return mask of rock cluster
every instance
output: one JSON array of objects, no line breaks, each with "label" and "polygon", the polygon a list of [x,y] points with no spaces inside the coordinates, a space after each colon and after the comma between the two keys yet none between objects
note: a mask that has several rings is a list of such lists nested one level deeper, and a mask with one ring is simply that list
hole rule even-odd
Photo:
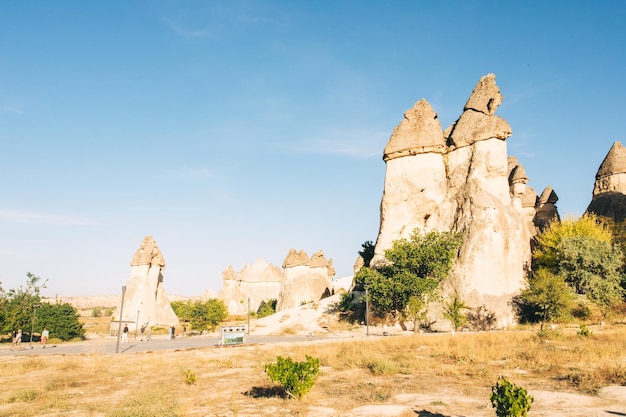
[{"label": "rock cluster", "polygon": [[450,276],[443,286],[445,296],[458,296],[467,304],[474,307],[483,306],[495,313],[499,326],[504,327],[515,323],[510,301],[525,286],[525,277],[530,265],[530,242],[538,227],[558,215],[555,204],[557,197],[549,187],[538,199],[536,192],[527,185],[528,178],[522,165],[514,157],[508,158],[505,140],[513,133],[509,124],[494,113],[503,100],[494,75],[490,74],[481,78],[467,102],[459,119],[443,131],[437,115],[428,102],[422,99],[406,112],[403,119],[393,132],[384,150],[383,159],[386,163],[384,190],[381,203],[380,224],[372,263],[384,261],[384,251],[392,246],[393,241],[409,237],[415,228],[422,232],[439,231],[461,232],[464,241]]},{"label": "rock cluster", "polygon": [[586,211],[601,216],[609,217],[619,223],[623,222],[626,218],[626,148],[619,142],[615,141],[598,170],[595,179],[594,189],[592,195],[592,200]]},{"label": "rock cluster", "polygon": [[318,301],[326,295],[332,293],[332,279],[335,273],[332,263],[332,259],[328,260],[321,250],[309,257],[305,251],[301,250],[290,249],[282,265],[282,269],[278,267],[267,263],[262,259],[257,260],[252,266],[247,265],[237,274],[231,265],[222,272],[223,286],[218,296],[227,306],[230,314],[239,315],[247,314],[248,309],[253,312],[258,310],[262,303],[277,299],[277,311],[293,308],[310,301]]},{"label": "rock cluster", "polygon": [[[150,326],[157,325],[177,325],[179,321],[172,308],[163,285],[163,271],[165,267],[164,258],[155,241],[151,236],[146,236],[134,255],[130,263],[131,269],[130,277],[125,286],[126,290],[124,294],[121,320],[127,323],[130,330],[134,331],[137,327],[148,322]],[[115,321],[120,320],[118,310],[113,317]],[[112,328],[117,329],[117,323],[112,323]]]}]

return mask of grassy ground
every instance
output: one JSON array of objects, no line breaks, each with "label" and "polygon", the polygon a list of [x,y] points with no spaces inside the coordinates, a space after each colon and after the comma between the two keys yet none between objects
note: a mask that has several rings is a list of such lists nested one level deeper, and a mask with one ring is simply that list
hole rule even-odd
[{"label": "grassy ground", "polygon": [[[495,415],[487,406],[491,387],[501,374],[532,392],[536,389],[593,395],[602,387],[609,385],[626,385],[626,325],[591,327],[593,334],[587,337],[577,336],[578,327],[565,328],[548,339],[537,337],[537,328],[481,333],[433,334],[351,339],[339,341],[197,349],[184,351],[156,352],[118,355],[98,354],[70,356],[13,356],[0,358],[0,417],[30,416],[42,411],[46,416],[102,416],[106,417],[161,416],[214,416],[351,415],[356,407],[371,404],[394,404],[403,396],[423,394],[420,410],[402,411],[401,416]],[[270,382],[264,371],[264,364],[274,361],[279,354],[303,361],[306,354],[320,359],[322,367],[312,391],[299,401],[287,399],[279,386]],[[459,396],[485,400],[466,404],[458,404]]]}]

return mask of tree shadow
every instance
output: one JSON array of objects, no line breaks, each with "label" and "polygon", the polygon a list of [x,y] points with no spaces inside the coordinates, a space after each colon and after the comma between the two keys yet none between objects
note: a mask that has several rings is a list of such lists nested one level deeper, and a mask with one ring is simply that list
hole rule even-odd
[{"label": "tree shadow", "polygon": [[426,410],[413,410],[417,415],[419,417],[450,417],[452,416],[447,416],[443,414],[437,413],[433,413]]},{"label": "tree shadow", "polygon": [[626,416],[626,414],[624,413],[612,411],[605,411],[609,414],[611,414],[619,416]]},{"label": "tree shadow", "polygon": [[253,398],[268,398],[277,397],[285,399],[289,397],[288,396],[285,391],[283,387],[277,386],[272,386],[270,387],[252,387],[252,389],[243,393],[243,395],[249,396]]}]

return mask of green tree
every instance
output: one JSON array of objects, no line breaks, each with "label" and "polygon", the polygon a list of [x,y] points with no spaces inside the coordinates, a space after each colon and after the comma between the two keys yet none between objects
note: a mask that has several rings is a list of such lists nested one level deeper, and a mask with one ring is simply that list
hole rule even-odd
[{"label": "green tree", "polygon": [[269,299],[262,302],[257,312],[257,317],[260,318],[266,317],[275,313],[276,311],[277,299]]},{"label": "green tree", "polygon": [[537,236],[537,246],[533,252],[533,270],[546,269],[552,273],[560,276],[573,288],[576,293],[584,296],[599,307],[605,316],[615,306],[622,302],[624,294],[624,285],[626,281],[624,270],[624,255],[620,244],[614,244],[613,239],[616,235],[607,222],[591,214],[586,214],[577,220],[569,219],[560,223],[554,222],[545,230]]},{"label": "green tree", "polygon": [[455,332],[468,321],[468,318],[465,311],[468,307],[457,295],[451,299],[444,302],[443,309],[443,314],[444,318],[448,320],[451,324]]},{"label": "green tree", "polygon": [[606,241],[599,240],[586,236],[565,237],[557,246],[557,251],[559,258],[558,271],[578,294],[586,295],[588,299],[600,307],[605,316],[610,308],[622,302],[624,290],[621,286],[622,276],[622,250]]},{"label": "green tree", "polygon": [[546,268],[555,273],[559,273],[559,263],[561,256],[559,246],[562,241],[567,238],[585,236],[592,239],[612,244],[612,234],[608,227],[598,219],[598,217],[592,214],[586,214],[578,219],[566,219],[560,222],[551,222],[548,227],[536,237],[536,241],[537,245],[533,251],[533,271],[542,268]]},{"label": "green tree", "polygon": [[405,319],[413,321],[413,331],[416,332],[419,330],[419,322],[426,320],[427,304],[421,297],[411,296],[409,299],[407,304],[403,313]]},{"label": "green tree", "polygon": [[27,273],[26,285],[4,292],[0,287],[0,325],[4,334],[20,328],[26,333],[33,328],[35,332],[40,332],[47,326],[51,336],[63,340],[68,340],[84,337],[84,328],[80,322],[77,310],[71,305],[66,303],[52,304],[43,299],[41,295],[41,289],[45,287],[46,281],[31,273]]},{"label": "green tree", "polygon": [[51,336],[65,341],[80,338],[84,338],[85,332],[84,328],[80,321],[80,315],[75,307],[68,303],[60,303],[54,304],[43,302],[36,312],[35,329],[41,331],[45,326],[49,331]]},{"label": "green tree", "polygon": [[367,241],[362,244],[362,250],[357,253],[363,258],[364,262],[364,266],[369,268],[371,260],[373,259],[374,255],[375,246],[372,241]]},{"label": "green tree", "polygon": [[0,325],[2,333],[8,333],[21,328],[25,331],[31,328],[33,313],[36,306],[41,304],[42,298],[40,294],[41,288],[45,288],[45,282],[41,278],[29,272],[27,274],[26,285],[15,289],[10,289],[6,292],[1,292],[2,297],[0,318],[2,321]]},{"label": "green tree", "polygon": [[189,316],[191,309],[189,300],[184,301],[174,301],[170,303],[173,310],[177,316],[180,320],[189,321]]},{"label": "green tree", "polygon": [[213,330],[222,321],[228,316],[228,311],[226,306],[222,300],[214,299],[209,299],[203,302],[199,301],[194,303],[191,308],[190,319],[193,329],[201,331],[208,330]]},{"label": "green tree", "polygon": [[529,280],[529,285],[515,300],[520,318],[524,321],[534,322],[538,320],[541,321],[541,327],[542,331],[545,323],[561,317],[567,314],[574,298],[573,292],[562,276],[554,274],[545,268],[540,268]]},{"label": "green tree", "polygon": [[422,235],[417,228],[412,234],[410,239],[401,239],[394,242],[391,248],[385,251],[385,261],[367,268],[361,268],[355,277],[355,288],[363,288],[365,284],[369,285],[369,293],[372,305],[377,312],[381,315],[389,314],[396,319],[401,317],[411,297],[418,297],[425,303],[435,298],[439,283],[447,277],[462,242],[460,234],[449,232],[432,232]]}]

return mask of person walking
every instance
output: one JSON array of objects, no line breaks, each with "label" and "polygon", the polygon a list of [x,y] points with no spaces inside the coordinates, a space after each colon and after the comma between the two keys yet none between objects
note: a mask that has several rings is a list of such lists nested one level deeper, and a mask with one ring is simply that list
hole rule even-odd
[{"label": "person walking", "polygon": [[148,327],[148,322],[147,322],[143,324],[140,329],[141,337],[140,341],[143,341],[144,337],[144,335],[147,325]]},{"label": "person walking", "polygon": [[129,325],[125,324],[122,335],[121,342],[124,343],[128,343],[128,330],[129,332],[128,326]]},{"label": "person walking", "polygon": [[17,350],[21,350],[22,334],[22,329],[19,329],[15,337],[14,343],[15,347]]},{"label": "person walking", "polygon": [[45,326],[44,329],[42,332],[41,337],[42,349],[45,349],[47,341],[49,337],[49,332]]}]

